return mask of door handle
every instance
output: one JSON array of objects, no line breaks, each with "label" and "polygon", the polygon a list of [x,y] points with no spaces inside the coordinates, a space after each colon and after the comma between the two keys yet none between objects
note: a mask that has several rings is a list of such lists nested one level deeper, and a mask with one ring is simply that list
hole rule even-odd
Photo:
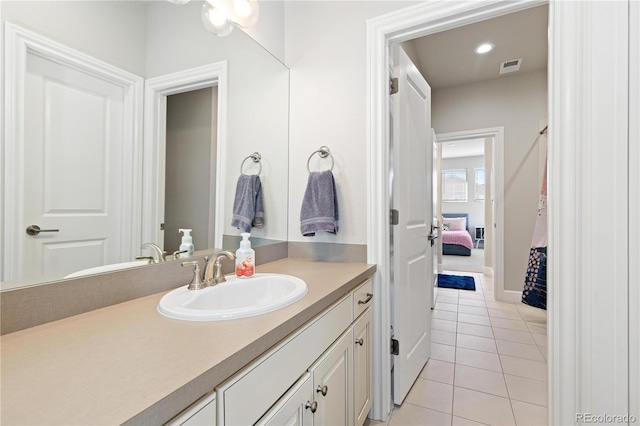
[{"label": "door handle", "polygon": [[59,229],[42,229],[37,225],[29,225],[26,229],[26,234],[35,236],[42,232],[59,232]]},{"label": "door handle", "polygon": [[431,242],[439,237],[439,232],[436,231],[440,228],[437,226],[432,225],[431,228],[431,232],[428,236],[428,238]]}]

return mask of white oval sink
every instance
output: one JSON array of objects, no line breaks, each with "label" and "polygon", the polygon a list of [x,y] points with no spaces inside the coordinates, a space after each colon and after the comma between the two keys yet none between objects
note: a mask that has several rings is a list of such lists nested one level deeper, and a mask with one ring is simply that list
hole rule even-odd
[{"label": "white oval sink", "polygon": [[136,260],[132,261],[95,267],[77,271],[66,276],[63,278],[74,278],[89,275],[120,270],[125,269],[147,265],[149,264],[149,260]]},{"label": "white oval sink", "polygon": [[158,311],[163,315],[176,319],[195,321],[215,321],[242,318],[258,315],[273,311],[288,305],[302,298],[307,293],[307,284],[302,280],[293,276],[278,274],[256,274],[252,277],[246,278],[228,277],[225,283],[199,290],[188,290],[186,286],[181,287],[163,296],[158,305]]}]

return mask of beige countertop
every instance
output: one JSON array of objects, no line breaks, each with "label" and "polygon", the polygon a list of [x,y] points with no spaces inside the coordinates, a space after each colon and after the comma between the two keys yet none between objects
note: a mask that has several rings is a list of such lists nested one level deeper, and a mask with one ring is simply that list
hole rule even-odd
[{"label": "beige countertop", "polygon": [[1,425],[34,424],[162,424],[218,385],[348,292],[375,272],[375,266],[361,263],[316,262],[302,259],[285,259],[258,266],[257,271],[295,275],[308,284],[308,292],[301,300],[277,311],[250,318],[216,322],[193,322],[170,319],[158,314],[156,307],[164,292],[122,303],[5,335],[0,338],[1,359],[0,420]]}]

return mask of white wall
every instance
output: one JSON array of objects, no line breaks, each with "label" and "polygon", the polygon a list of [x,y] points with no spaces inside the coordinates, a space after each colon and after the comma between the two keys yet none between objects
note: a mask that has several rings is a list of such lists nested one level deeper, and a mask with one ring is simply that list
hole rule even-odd
[{"label": "white wall", "polygon": [[[302,1],[285,3],[285,63],[291,68],[290,124],[289,240],[362,244],[366,244],[367,217],[366,180],[367,146],[366,141],[367,126],[366,109],[366,20],[407,6],[414,2],[394,1]],[[336,179],[340,219],[338,235],[319,233],[314,237],[302,237],[300,230],[300,208],[308,176],[306,166],[308,157],[323,144],[330,148],[335,160],[334,175]]]},{"label": "white wall", "polygon": [[0,4],[2,20],[9,21],[41,34],[75,49],[140,76],[145,76],[146,17],[146,2],[138,1],[115,2],[108,1],[8,1],[2,0]]},{"label": "white wall", "polygon": [[469,215],[468,222],[469,231],[475,245],[475,226],[485,226],[485,222],[484,218],[485,214],[485,203],[481,200],[477,201],[474,199],[475,181],[475,169],[478,168],[484,169],[485,165],[485,161],[484,156],[475,156],[471,157],[448,158],[442,160],[442,171],[453,169],[466,169],[467,173],[467,185],[468,189],[466,202],[442,202],[442,213],[466,213]]},{"label": "white wall", "polygon": [[263,1],[259,0],[259,18],[257,23],[252,27],[241,30],[250,36],[280,61],[284,63],[285,59],[284,28],[285,30],[284,13],[284,1],[280,0],[273,0]]},{"label": "white wall", "polygon": [[505,130],[504,151],[504,214],[505,218],[504,229],[504,290],[522,291],[537,212],[539,193],[539,183],[538,168],[539,161],[538,148],[535,142],[538,132],[538,121],[547,117],[547,80],[546,71],[538,71],[524,74],[507,76],[485,82],[432,90],[433,113],[432,122],[437,134],[483,128],[503,126]]},{"label": "white wall", "polygon": [[200,2],[177,5],[162,1],[150,3],[148,19],[147,76],[152,77],[221,61],[227,59],[229,77],[227,115],[228,113],[226,155],[223,161],[226,167],[224,188],[225,234],[239,235],[240,231],[230,225],[236,183],[244,158],[256,151],[262,155],[262,179],[265,207],[265,227],[260,229],[252,228],[252,236],[287,241],[288,122],[289,72],[287,68],[242,31],[234,31],[226,37],[216,37],[205,30],[200,21]]}]

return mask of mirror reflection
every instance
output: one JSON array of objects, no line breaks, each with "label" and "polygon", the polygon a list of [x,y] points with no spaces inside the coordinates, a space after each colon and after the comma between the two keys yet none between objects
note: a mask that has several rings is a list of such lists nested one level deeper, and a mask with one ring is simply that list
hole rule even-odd
[{"label": "mirror reflection", "polygon": [[[18,102],[5,112],[5,126],[11,126],[17,138],[5,138],[3,219],[2,230],[2,289],[56,280],[80,270],[116,264],[131,265],[137,256],[153,256],[151,249],[140,250],[143,243],[152,242],[171,254],[180,248],[181,236],[177,229],[192,229],[195,251],[216,247],[234,249],[240,231],[231,225],[233,201],[243,159],[255,152],[261,153],[260,165],[245,163],[242,174],[260,173],[264,202],[264,227],[251,229],[253,246],[287,240],[288,107],[289,70],[245,33],[237,30],[225,37],[216,37],[205,30],[200,19],[201,2],[178,5],[163,1],[98,1],[38,2],[4,1],[0,4],[2,20],[109,66],[116,83],[26,49],[23,68],[15,67],[13,58],[3,64],[3,74],[17,70],[25,74],[14,78],[24,78],[24,106]],[[214,80],[162,94],[150,105],[149,83],[213,65],[225,70]],[[24,231],[29,224],[60,231],[30,235]],[[157,123],[167,123],[159,130],[152,127]],[[24,122],[13,120],[22,115]],[[5,46],[12,42],[5,36]],[[118,217],[110,223],[109,215]]]}]

